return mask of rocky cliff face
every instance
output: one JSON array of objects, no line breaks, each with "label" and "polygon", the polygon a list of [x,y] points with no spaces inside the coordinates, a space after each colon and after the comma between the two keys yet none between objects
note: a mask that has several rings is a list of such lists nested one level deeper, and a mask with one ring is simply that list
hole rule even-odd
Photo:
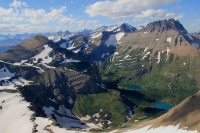
[{"label": "rocky cliff face", "polygon": [[163,20],[150,23],[149,23],[145,29],[146,30],[150,31],[151,32],[156,32],[154,31],[161,32],[162,32],[170,30],[174,30],[178,32],[180,34],[186,34],[187,32],[183,26],[178,20],[176,22],[174,19],[171,19],[167,20]]},{"label": "rocky cliff face", "polygon": [[119,31],[127,33],[135,32],[137,29],[134,27],[126,23],[124,23],[119,27]]}]

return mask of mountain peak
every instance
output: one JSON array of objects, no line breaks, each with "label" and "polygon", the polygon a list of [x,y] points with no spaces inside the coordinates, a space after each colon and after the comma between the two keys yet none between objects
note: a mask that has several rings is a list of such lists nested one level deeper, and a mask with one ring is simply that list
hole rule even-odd
[{"label": "mountain peak", "polygon": [[122,31],[127,32],[128,33],[133,32],[137,30],[136,28],[126,23],[123,23],[120,27]]},{"label": "mountain peak", "polygon": [[77,33],[81,34],[88,35],[93,31],[90,29],[85,29],[79,32]]},{"label": "mountain peak", "polygon": [[157,21],[150,23],[146,26],[146,30],[150,31],[151,32],[158,31],[156,32],[161,32],[170,30],[174,30],[181,34],[186,34],[187,32],[186,30],[181,23],[177,20],[177,21],[173,19],[168,19],[170,20],[163,20]]},{"label": "mountain peak", "polygon": [[32,38],[38,40],[43,39],[48,39],[48,38],[40,34],[37,35]]},{"label": "mountain peak", "polygon": [[28,48],[32,48],[30,49],[35,48],[41,46],[48,43],[49,42],[48,38],[40,34],[37,35],[32,38],[21,44],[21,46]]}]

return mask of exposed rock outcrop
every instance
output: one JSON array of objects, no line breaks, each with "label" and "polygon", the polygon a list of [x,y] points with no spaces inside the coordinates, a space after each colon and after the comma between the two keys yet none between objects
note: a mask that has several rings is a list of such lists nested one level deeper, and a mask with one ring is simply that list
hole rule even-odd
[{"label": "exposed rock outcrop", "polygon": [[161,32],[167,31],[172,29],[176,31],[180,34],[186,34],[187,32],[183,26],[178,20],[176,21],[173,19],[168,19],[170,20],[165,20],[157,21],[150,23],[147,25],[146,30],[147,30],[151,32],[156,32],[154,31]]}]

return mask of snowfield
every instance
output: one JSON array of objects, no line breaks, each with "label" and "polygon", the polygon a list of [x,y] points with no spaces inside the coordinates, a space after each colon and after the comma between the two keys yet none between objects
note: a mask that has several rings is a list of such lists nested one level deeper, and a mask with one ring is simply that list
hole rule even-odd
[{"label": "snowfield", "polygon": [[121,33],[117,33],[116,36],[116,41],[117,39],[118,43],[125,34],[124,32],[119,32]]},{"label": "snowfield", "polygon": [[[0,133],[32,133],[32,128],[33,130],[34,125],[38,125],[36,126],[36,130],[38,130],[38,133],[40,133],[48,132],[48,131],[44,129],[48,129],[56,133],[84,133],[81,131],[76,131],[68,130],[64,128],[61,128],[57,126],[54,126],[52,125],[53,121],[47,118],[38,117],[34,117],[37,119],[33,120],[31,118],[34,113],[35,112],[30,111],[28,107],[30,106],[30,103],[25,101],[23,97],[18,93],[14,93],[0,92],[0,107],[3,109],[0,109]],[[63,111],[61,107],[59,108],[60,113]],[[73,124],[71,123],[69,122],[69,124]]]},{"label": "snowfield", "polygon": [[111,46],[115,46],[115,48],[117,44],[117,40],[114,33],[113,35],[112,33],[112,36],[111,34],[109,38],[106,42],[107,47]]},{"label": "snowfield", "polygon": [[108,40],[107,40],[105,44],[108,46],[106,47],[112,46],[116,47],[117,45],[118,43],[119,45],[121,38],[126,34],[124,32],[120,32],[120,33],[110,35]]},{"label": "snowfield", "polygon": [[33,113],[33,112],[28,109],[28,105],[29,106],[31,105],[27,102],[23,100],[25,99],[21,97],[20,94],[16,93],[11,93],[1,92],[0,95],[0,106],[2,106],[2,110],[0,110],[0,132],[3,133],[31,133],[34,124],[31,122],[30,118]]},{"label": "snowfield", "polygon": [[179,129],[179,125],[175,125],[177,126],[164,126],[156,128],[149,128],[152,126],[148,126],[140,129],[134,130],[129,130],[123,133],[199,133],[196,131],[189,131],[181,129]]},{"label": "snowfield", "polygon": [[50,52],[51,52],[54,50],[46,44],[45,46],[44,44],[44,48],[46,48],[39,54],[31,58],[35,60],[33,60],[34,63],[38,63],[38,60],[41,59],[43,60],[40,62],[44,63],[48,63],[47,64],[51,62],[53,60],[52,57],[49,56]]}]

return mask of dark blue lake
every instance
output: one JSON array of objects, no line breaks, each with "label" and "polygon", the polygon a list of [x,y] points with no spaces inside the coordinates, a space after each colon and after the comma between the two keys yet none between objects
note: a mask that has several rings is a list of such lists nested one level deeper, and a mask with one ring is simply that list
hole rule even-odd
[{"label": "dark blue lake", "polygon": [[128,86],[124,89],[127,90],[140,90],[144,89],[139,86],[134,85],[132,86]]},{"label": "dark blue lake", "polygon": [[172,108],[173,108],[173,106],[164,102],[158,102],[153,104],[154,108],[166,110],[168,111],[169,110]]}]

